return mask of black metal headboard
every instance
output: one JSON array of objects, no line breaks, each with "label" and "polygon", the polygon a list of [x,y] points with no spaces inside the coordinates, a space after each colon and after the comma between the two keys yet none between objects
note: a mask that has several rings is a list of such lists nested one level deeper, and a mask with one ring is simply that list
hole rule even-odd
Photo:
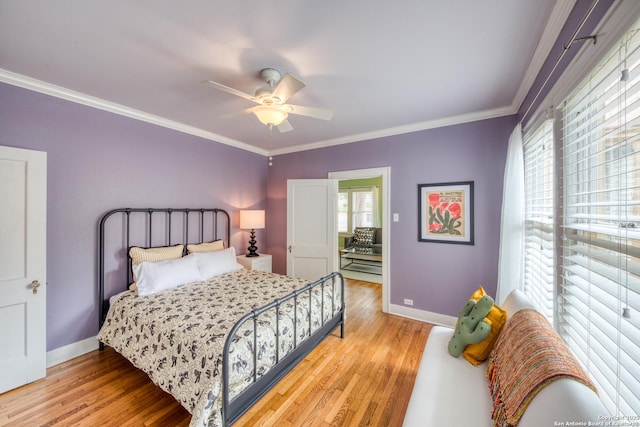
[{"label": "black metal headboard", "polygon": [[[127,289],[132,277],[131,264],[128,257],[128,249],[132,246],[149,247],[199,243],[216,240],[223,240],[226,247],[230,247],[230,216],[225,210],[214,208],[118,208],[105,213],[99,221],[99,281],[99,327],[101,327],[109,306],[109,296]],[[115,287],[116,292],[111,292],[105,299],[105,292],[107,284],[107,276],[116,285],[109,287],[110,292]],[[113,223],[119,217],[121,222]],[[109,218],[111,227],[107,228]]]}]

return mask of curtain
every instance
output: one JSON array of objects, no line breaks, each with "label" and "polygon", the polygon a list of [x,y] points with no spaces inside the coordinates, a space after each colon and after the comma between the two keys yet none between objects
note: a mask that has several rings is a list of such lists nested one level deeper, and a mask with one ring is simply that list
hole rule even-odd
[{"label": "curtain", "polygon": [[349,191],[351,203],[352,224],[353,228],[358,227],[380,227],[380,212],[378,190],[378,186],[370,186],[372,187],[351,188]]},{"label": "curtain", "polygon": [[372,227],[381,227],[380,213],[379,196],[379,190],[377,186],[371,186],[372,202]]},{"label": "curtain", "polygon": [[507,295],[514,289],[520,289],[522,281],[523,259],[524,213],[524,172],[522,138],[522,125],[518,122],[509,139],[505,168],[503,188],[503,199],[501,217],[500,246],[499,251],[498,279],[496,297],[496,303],[502,304]]}]

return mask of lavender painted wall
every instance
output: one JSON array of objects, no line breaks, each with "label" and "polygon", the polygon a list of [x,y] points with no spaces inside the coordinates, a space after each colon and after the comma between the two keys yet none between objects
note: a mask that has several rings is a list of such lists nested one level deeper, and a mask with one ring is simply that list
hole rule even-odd
[{"label": "lavender painted wall", "polygon": [[[51,350],[92,336],[97,333],[97,221],[104,212],[117,207],[222,207],[230,212],[232,220],[232,244],[242,254],[248,237],[238,229],[238,208],[266,208],[267,165],[263,156],[117,115],[0,83],[0,145],[44,151],[48,153],[47,252],[47,349]],[[264,239],[262,230],[257,231],[258,242]]]},{"label": "lavender painted wall", "polygon": [[[274,257],[274,272],[286,272],[286,180],[297,178],[326,178],[329,172],[391,166],[391,212],[400,214],[400,222],[391,222],[390,258],[391,304],[402,304],[404,298],[414,299],[414,308],[453,316],[457,314],[462,304],[478,285],[483,285],[489,294],[496,294],[500,218],[504,167],[508,138],[516,123],[515,115],[501,118],[470,123],[379,139],[278,156],[274,158],[274,166],[269,170],[268,187],[268,216],[267,223],[269,251]],[[417,184],[433,182],[475,181],[475,246],[418,242]]]}]

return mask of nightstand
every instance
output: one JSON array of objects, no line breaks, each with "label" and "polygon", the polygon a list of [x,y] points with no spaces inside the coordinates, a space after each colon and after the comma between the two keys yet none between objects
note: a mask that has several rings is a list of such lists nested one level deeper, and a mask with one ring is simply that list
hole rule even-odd
[{"label": "nightstand", "polygon": [[261,254],[256,257],[248,257],[244,255],[237,256],[237,262],[242,265],[246,269],[255,270],[267,272],[272,272],[272,256],[268,254]]}]

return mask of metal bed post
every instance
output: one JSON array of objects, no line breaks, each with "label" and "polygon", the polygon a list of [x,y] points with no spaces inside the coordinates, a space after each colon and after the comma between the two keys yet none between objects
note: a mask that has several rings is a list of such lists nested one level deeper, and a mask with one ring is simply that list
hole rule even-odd
[{"label": "metal bed post", "polygon": [[[320,342],[340,325],[340,337],[344,338],[344,280],[339,272],[335,272],[249,313],[242,317],[231,329],[225,341],[222,359],[222,414],[224,426],[228,426],[236,420],[320,343]],[[128,255],[128,251],[132,243],[132,226],[148,234],[140,240],[153,244],[153,214],[157,212],[166,212],[167,224],[163,229],[166,234],[164,239],[170,246],[173,242],[171,235],[176,212],[182,212],[183,225],[182,242],[185,246],[189,243],[190,229],[189,212],[199,211],[200,243],[205,241],[204,223],[205,213],[211,213],[213,222],[213,240],[217,240],[221,220],[225,223],[224,227],[226,247],[230,247],[230,216],[226,211],[219,209],[190,209],[120,208],[105,213],[99,220],[98,280],[99,294],[99,322],[101,327],[106,317],[109,306],[108,299],[105,301],[106,249],[106,225],[109,218],[118,212],[124,215],[124,227],[126,245],[124,257],[118,261],[127,263],[125,270],[127,275],[124,286],[128,288],[132,267]],[[238,394],[232,401],[230,397],[230,360],[229,355],[234,338],[246,321],[253,321],[253,346],[254,350],[253,383]],[[274,310],[276,318],[276,363],[258,377],[258,317],[270,310]],[[293,348],[286,353],[279,350],[282,342],[280,316],[287,313],[285,304],[289,303],[293,298]],[[298,301],[299,297],[308,299],[308,335],[297,328],[297,319],[298,309],[304,307],[305,299]],[[318,329],[313,332],[313,293],[317,286],[320,292],[320,324]],[[329,307],[325,301],[325,293],[327,284],[331,283],[331,315],[325,321],[324,309]],[[147,217],[148,223],[137,227],[131,216],[140,212],[143,218]],[[340,286],[340,307],[336,307],[336,286]],[[303,338],[298,340],[297,334],[302,332]],[[105,346],[100,343],[100,350]],[[118,269],[124,267],[120,263]],[[300,326],[304,327],[303,319]]]},{"label": "metal bed post", "polygon": [[[344,338],[344,280],[339,272],[334,272],[288,295],[243,316],[231,329],[226,339],[223,352],[222,369],[222,417],[224,426],[228,426],[233,423],[295,366],[338,326],[340,326],[340,338]],[[257,372],[257,353],[258,349],[257,334],[258,317],[268,311],[274,309],[279,320],[279,309],[281,305],[290,299],[294,299],[294,307],[297,311],[297,296],[308,293],[309,296],[308,323],[309,335],[298,345],[296,341],[297,333],[294,331],[294,348],[281,358],[277,356],[278,362],[258,379]],[[232,400],[230,394],[230,368],[229,356],[232,344],[240,329],[248,320],[253,322],[253,383],[243,390]],[[332,314],[328,320],[324,322],[324,312],[320,313],[321,325],[316,331],[312,331],[312,295],[314,288],[319,287],[321,294],[321,306],[324,306],[324,286],[329,280],[333,289],[336,285],[336,280],[339,280],[341,296],[341,306],[336,313],[334,301]],[[276,340],[278,349],[280,331],[278,319],[276,322]],[[332,293],[332,301],[335,294],[335,288]],[[296,312],[293,319],[294,325],[296,318]]]},{"label": "metal bed post", "polygon": [[168,232],[167,230],[168,238],[168,246],[171,246],[172,230],[172,214],[173,210],[172,209],[168,209],[167,212]]}]

